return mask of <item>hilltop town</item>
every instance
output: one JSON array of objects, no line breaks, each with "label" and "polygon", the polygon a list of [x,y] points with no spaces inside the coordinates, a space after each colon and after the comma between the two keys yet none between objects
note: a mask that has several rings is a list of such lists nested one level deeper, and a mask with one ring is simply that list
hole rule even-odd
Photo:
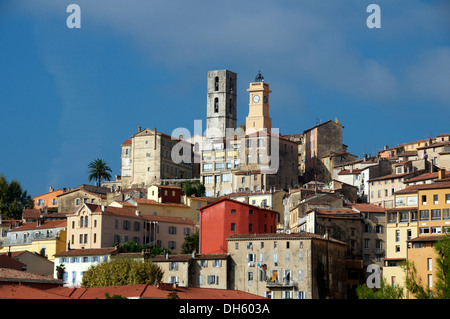
[{"label": "hilltop town", "polygon": [[[248,115],[244,124],[237,125],[237,74],[228,70],[212,70],[207,73],[206,133],[173,135],[137,125],[135,134],[117,142],[121,159],[121,174],[98,185],[68,185],[33,197],[35,208],[23,210],[21,219],[0,219],[0,298],[104,298],[105,293],[116,294],[131,298],[166,298],[170,292],[176,292],[179,298],[284,299],[357,298],[356,288],[368,282],[375,275],[390,285],[404,287],[406,278],[402,263],[407,260],[416,264],[417,274],[428,287],[432,287],[436,279],[436,254],[432,245],[448,232],[450,219],[450,133],[445,133],[422,140],[413,140],[360,157],[350,153],[343,140],[344,125],[336,118],[300,130],[297,134],[282,135],[283,127],[274,128],[270,114],[270,87],[260,72],[248,86]],[[125,287],[86,288],[82,286],[83,276],[91,266],[120,258],[150,260],[164,271],[161,282]],[[126,252],[122,246],[130,241],[149,248],[138,252]],[[186,238],[198,234],[198,246],[186,248]],[[202,193],[187,192],[186,185],[200,188]],[[150,254],[150,248],[161,248],[163,254]],[[402,298],[415,298],[406,289]]]}]

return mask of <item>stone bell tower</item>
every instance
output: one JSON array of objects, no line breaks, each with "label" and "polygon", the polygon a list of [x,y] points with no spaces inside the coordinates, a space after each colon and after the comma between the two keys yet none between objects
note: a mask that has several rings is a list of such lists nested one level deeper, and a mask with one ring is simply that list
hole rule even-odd
[{"label": "stone bell tower", "polygon": [[207,138],[220,138],[226,136],[226,129],[229,128],[236,129],[237,115],[237,101],[236,97],[237,79],[237,74],[227,70],[216,70],[208,72],[207,87]]}]

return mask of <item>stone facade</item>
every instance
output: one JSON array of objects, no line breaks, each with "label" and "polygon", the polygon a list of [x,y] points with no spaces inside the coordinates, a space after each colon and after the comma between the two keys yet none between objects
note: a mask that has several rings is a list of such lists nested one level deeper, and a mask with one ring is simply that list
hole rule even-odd
[{"label": "stone facade", "polygon": [[121,155],[122,161],[121,169],[122,173],[121,178],[121,188],[124,189],[131,187],[148,187],[154,184],[160,184],[162,180],[169,179],[193,179],[194,165],[196,165],[192,151],[192,144],[188,142],[157,131],[155,127],[155,130],[138,128],[138,133],[134,134],[131,138],[123,143]]},{"label": "stone facade", "polygon": [[[331,239],[326,239],[318,235],[305,233],[297,234],[279,234],[239,235],[233,235],[228,238],[228,250],[231,258],[230,273],[230,282],[235,284],[229,289],[235,289],[274,299],[304,299],[319,298],[319,285],[323,284],[328,287],[330,292],[328,297],[335,298],[346,298],[345,285],[346,281],[345,268],[345,243]],[[323,270],[323,278],[318,271],[318,266]]]}]

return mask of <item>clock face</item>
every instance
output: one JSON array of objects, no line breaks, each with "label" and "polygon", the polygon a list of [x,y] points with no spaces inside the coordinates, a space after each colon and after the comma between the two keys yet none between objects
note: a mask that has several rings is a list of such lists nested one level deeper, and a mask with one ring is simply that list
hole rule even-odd
[{"label": "clock face", "polygon": [[260,100],[260,99],[259,95],[254,95],[253,97],[253,101],[254,103],[258,103]]}]

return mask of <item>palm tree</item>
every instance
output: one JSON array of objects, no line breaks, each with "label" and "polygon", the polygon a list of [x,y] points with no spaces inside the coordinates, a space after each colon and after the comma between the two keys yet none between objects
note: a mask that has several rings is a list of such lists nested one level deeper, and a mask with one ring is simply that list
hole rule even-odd
[{"label": "palm tree", "polygon": [[112,172],[111,168],[110,168],[104,160],[98,158],[92,162],[88,164],[89,172],[89,182],[93,180],[97,180],[97,186],[101,187],[101,180],[106,180],[110,181],[111,179],[111,175],[107,172]]}]

